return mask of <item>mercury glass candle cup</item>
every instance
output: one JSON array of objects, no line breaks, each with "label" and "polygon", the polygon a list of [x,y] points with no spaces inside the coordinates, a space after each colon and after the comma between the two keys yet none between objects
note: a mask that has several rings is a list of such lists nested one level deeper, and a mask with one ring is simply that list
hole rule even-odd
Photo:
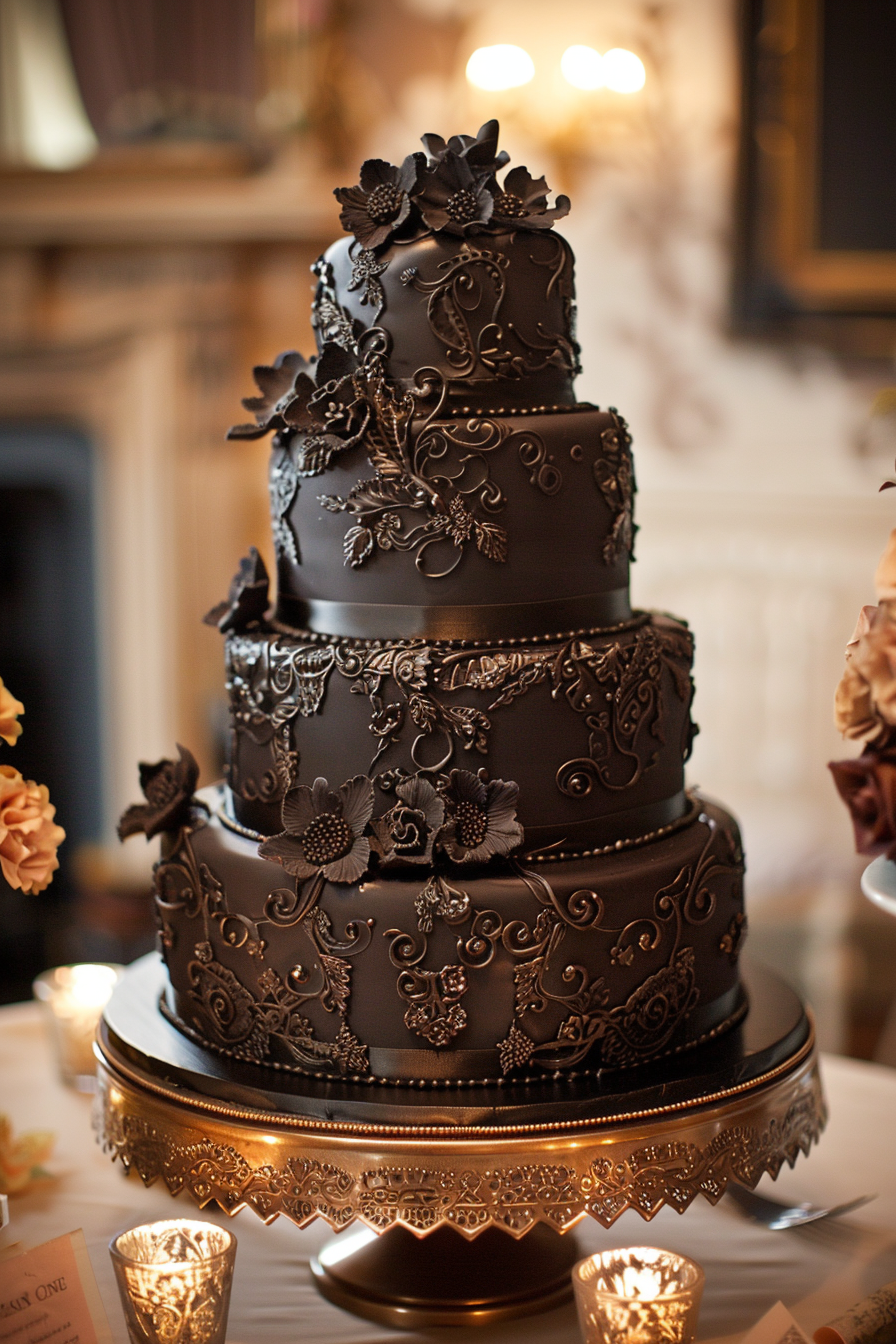
[{"label": "mercury glass candle cup", "polygon": [[33,983],[33,995],[43,1005],[50,1029],[61,1074],[64,1082],[80,1091],[93,1091],[95,1087],[95,1064],[93,1045],[97,1027],[103,1011],[124,968],[118,965],[85,963],[58,967],[44,972]]},{"label": "mercury glass candle cup", "polygon": [[131,1344],[224,1344],[237,1240],[233,1234],[211,1223],[195,1220],[165,1220],[132,1228],[113,1239],[110,1248]]},{"label": "mercury glass candle cup", "polygon": [[694,1339],[705,1276],[699,1265],[684,1257],[659,1248],[635,1247],[608,1251],[585,1258],[573,1268],[572,1275],[580,1326],[586,1344],[689,1344]]}]

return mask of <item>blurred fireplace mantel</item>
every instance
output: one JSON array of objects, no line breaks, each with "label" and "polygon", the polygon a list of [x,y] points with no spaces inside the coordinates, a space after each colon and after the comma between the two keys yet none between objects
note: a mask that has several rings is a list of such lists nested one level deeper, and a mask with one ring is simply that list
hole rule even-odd
[{"label": "blurred fireplace mantel", "polygon": [[244,417],[239,398],[252,393],[251,367],[288,348],[311,350],[309,266],[340,229],[329,183],[300,143],[264,164],[247,149],[228,145],[143,147],[104,153],[86,167],[66,173],[0,169],[0,422],[75,425],[94,444],[100,492],[98,554],[107,839],[122,808],[137,792],[136,762],[173,754],[176,740],[194,749],[208,783],[217,767],[223,676],[221,637],[200,620],[224,594],[241,555],[254,543],[270,557],[266,475],[267,444],[227,444],[226,427]]}]

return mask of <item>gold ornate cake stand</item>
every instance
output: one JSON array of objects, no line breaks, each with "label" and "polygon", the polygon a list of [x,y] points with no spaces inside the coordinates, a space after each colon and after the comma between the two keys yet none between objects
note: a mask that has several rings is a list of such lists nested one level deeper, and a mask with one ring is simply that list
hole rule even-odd
[{"label": "gold ornate cake stand", "polygon": [[166,977],[157,957],[138,962],[123,979],[106,1013],[98,1039],[97,1131],[104,1148],[148,1185],[161,1178],[173,1195],[185,1189],[202,1208],[213,1201],[231,1215],[247,1207],[268,1223],[281,1214],[303,1228],[320,1217],[338,1232],[361,1225],[330,1242],[311,1265],[319,1290],[333,1302],[371,1320],[402,1328],[490,1323],[554,1306],[571,1296],[569,1271],[578,1255],[571,1229],[587,1215],[608,1227],[628,1208],[649,1220],[666,1204],[682,1213],[699,1194],[716,1204],[730,1179],[751,1186],[809,1150],[826,1121],[811,1021],[794,993],[771,973],[754,967],[745,976],[751,1006],[744,1027],[712,1044],[664,1061],[662,1068],[519,1087],[433,1090],[322,1082],[224,1060],[187,1040],[157,1012]]}]

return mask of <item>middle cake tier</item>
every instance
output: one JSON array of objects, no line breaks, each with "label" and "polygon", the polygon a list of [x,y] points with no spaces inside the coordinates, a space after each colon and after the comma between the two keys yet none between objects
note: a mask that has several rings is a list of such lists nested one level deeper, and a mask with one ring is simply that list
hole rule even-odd
[{"label": "middle cake tier", "polygon": [[281,803],[289,787],[324,777],[333,788],[361,773],[375,779],[382,812],[392,806],[394,785],[409,773],[485,769],[490,778],[514,781],[519,787],[518,813],[529,853],[547,847],[576,852],[646,834],[680,817],[685,810],[684,766],[695,730],[691,718],[693,640],[685,624],[664,615],[639,613],[619,625],[524,641],[465,642],[348,640],[309,632],[263,631],[229,635],[225,646],[231,725],[226,774],[236,821],[266,836],[281,830]]},{"label": "middle cake tier", "polygon": [[270,472],[273,529],[278,561],[278,618],[288,626],[356,638],[528,638],[548,631],[610,625],[629,618],[628,569],[633,537],[631,436],[619,414],[587,405],[461,410],[454,420],[429,416],[410,394],[394,395],[365,368],[330,382],[315,395],[331,398],[333,417],[349,422],[342,435],[280,431],[273,441]]}]

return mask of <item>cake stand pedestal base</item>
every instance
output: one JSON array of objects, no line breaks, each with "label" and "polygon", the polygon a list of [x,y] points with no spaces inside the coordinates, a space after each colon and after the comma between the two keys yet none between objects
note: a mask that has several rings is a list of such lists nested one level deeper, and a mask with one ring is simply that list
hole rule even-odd
[{"label": "cake stand pedestal base", "polygon": [[649,1220],[666,1204],[683,1213],[697,1196],[716,1204],[732,1179],[753,1188],[765,1172],[775,1176],[818,1138],[826,1119],[811,1024],[798,997],[778,977],[758,966],[743,968],[750,1010],[742,1026],[705,1045],[642,1068],[534,1084],[428,1089],[313,1079],[224,1057],[186,1038],[158,1011],[167,976],[159,958],[148,957],[127,970],[109,1003],[99,1030],[95,1124],[105,1150],[149,1184],[162,1179],[173,1195],[185,1191],[201,1206],[215,1203],[230,1215],[248,1207],[267,1223],[281,1214],[302,1228],[321,1217],[340,1235],[321,1252],[312,1269],[320,1292],[336,1304],[382,1324],[407,1327],[489,1323],[553,1307],[570,1296],[569,1270],[578,1256],[571,1229],[586,1215],[609,1227],[628,1209]]},{"label": "cake stand pedestal base", "polygon": [[571,1269],[580,1256],[574,1234],[561,1235],[539,1224],[518,1241],[491,1227],[471,1242],[449,1228],[440,1228],[422,1241],[400,1226],[380,1235],[368,1229],[343,1234],[331,1240],[311,1262],[312,1275],[321,1294],[336,1305],[366,1319],[395,1328],[419,1328],[489,1324],[551,1309],[572,1299]]}]

